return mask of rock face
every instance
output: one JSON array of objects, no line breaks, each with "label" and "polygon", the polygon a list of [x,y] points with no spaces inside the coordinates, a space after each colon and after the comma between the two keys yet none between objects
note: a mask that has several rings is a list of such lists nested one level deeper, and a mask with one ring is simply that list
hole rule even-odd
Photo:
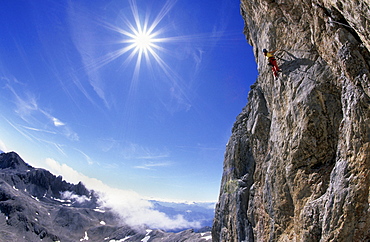
[{"label": "rock face", "polygon": [[[221,187],[212,232],[213,241],[370,241],[370,198],[369,194],[370,176],[370,25],[370,0],[241,0],[241,13],[245,21],[244,33],[253,48],[260,75],[249,93],[248,103],[236,120],[226,149]],[[278,80],[274,79],[262,51],[263,47],[269,50],[279,49],[276,53],[278,63],[283,70]]]}]

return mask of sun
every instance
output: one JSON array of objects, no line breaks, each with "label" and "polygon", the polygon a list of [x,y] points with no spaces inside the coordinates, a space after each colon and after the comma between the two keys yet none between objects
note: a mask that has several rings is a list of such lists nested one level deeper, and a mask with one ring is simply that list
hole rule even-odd
[{"label": "sun", "polygon": [[135,26],[130,23],[125,23],[128,25],[130,32],[122,32],[126,39],[122,42],[128,45],[123,49],[126,51],[131,51],[131,56],[130,54],[129,59],[131,59],[135,56],[137,56],[137,65],[139,65],[143,57],[149,62],[150,55],[157,59],[158,57],[156,51],[160,48],[157,43],[163,40],[154,37],[159,33],[156,31],[154,31],[155,27],[147,28],[147,21],[142,24],[138,18],[135,18],[136,26]]},{"label": "sun", "polygon": [[121,40],[118,42],[123,45],[118,49],[106,55],[102,58],[97,66],[100,67],[122,56],[126,56],[125,60],[123,61],[122,66],[127,66],[131,63],[134,63],[133,78],[137,80],[143,62],[144,60],[151,69],[153,63],[158,64],[167,76],[173,77],[174,75],[166,62],[162,58],[160,55],[169,51],[164,47],[165,43],[177,41],[180,38],[165,36],[168,30],[161,23],[162,21],[174,5],[176,1],[171,0],[167,0],[165,4],[153,18],[149,14],[150,11],[145,14],[139,11],[136,0],[129,0],[130,10],[130,14],[125,14],[120,16],[120,24],[116,26],[105,22],[105,26],[110,29],[121,34]]},{"label": "sun", "polygon": [[122,34],[122,39],[121,43],[125,45],[118,51],[117,56],[128,54],[128,56],[124,64],[127,64],[135,59],[136,59],[135,70],[136,75],[139,70],[140,70],[142,61],[144,60],[148,63],[153,60],[161,66],[161,68],[166,68],[164,62],[158,54],[165,49],[162,46],[164,42],[170,41],[170,38],[161,36],[166,31],[162,28],[158,28],[160,23],[173,6],[173,1],[167,1],[167,2],[156,16],[151,21],[149,14],[144,15],[140,14],[135,0],[129,0],[132,17],[126,15],[122,16],[123,23],[122,27],[117,28],[119,33]]},{"label": "sun", "polygon": [[134,36],[134,37],[132,40],[132,41],[135,46],[135,48],[137,48],[141,51],[148,51],[153,45],[153,39],[151,34],[147,32],[141,32]]}]

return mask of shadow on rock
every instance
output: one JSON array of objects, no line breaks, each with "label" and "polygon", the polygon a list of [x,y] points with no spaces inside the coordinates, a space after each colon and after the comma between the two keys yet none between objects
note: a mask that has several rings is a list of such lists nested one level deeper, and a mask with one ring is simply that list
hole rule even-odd
[{"label": "shadow on rock", "polygon": [[[285,62],[281,64],[280,67],[283,71],[283,73],[289,74],[287,73],[289,73],[297,70],[301,72],[306,72],[305,70],[308,70],[310,67],[314,65],[315,61],[312,60],[307,58],[298,58],[294,55],[291,53],[287,51],[285,51],[290,58],[292,58],[292,60],[288,60],[278,57],[277,58]],[[308,67],[303,70],[302,70],[301,66],[306,66]]]}]

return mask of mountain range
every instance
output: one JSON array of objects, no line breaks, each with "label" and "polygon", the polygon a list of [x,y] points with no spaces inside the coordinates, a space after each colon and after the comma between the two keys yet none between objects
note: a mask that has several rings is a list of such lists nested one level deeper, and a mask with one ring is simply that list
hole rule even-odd
[{"label": "mountain range", "polygon": [[181,204],[152,201],[155,209],[168,214],[169,217],[182,213],[189,220],[198,220],[207,227],[196,232],[191,228],[182,231],[168,232],[158,229],[152,229],[146,226],[132,228],[121,221],[113,209],[105,207],[100,207],[98,194],[92,190],[88,190],[82,183],[72,184],[67,182],[60,176],[56,176],[44,169],[35,168],[29,165],[15,152],[0,154],[0,241],[72,241],[162,241],[206,241],[211,239],[209,231],[213,216],[213,206],[204,208],[194,204]]}]

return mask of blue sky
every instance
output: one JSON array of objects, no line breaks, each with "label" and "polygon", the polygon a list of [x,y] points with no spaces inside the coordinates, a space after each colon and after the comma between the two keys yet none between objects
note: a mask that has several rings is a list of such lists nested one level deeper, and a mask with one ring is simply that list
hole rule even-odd
[{"label": "blue sky", "polygon": [[46,168],[54,173],[59,173],[69,180],[78,179],[78,175],[96,179],[111,187],[133,191],[145,197],[165,200],[216,201],[218,197],[225,148],[235,118],[246,104],[249,87],[256,79],[257,73],[252,51],[243,34],[243,21],[240,15],[238,0],[170,0],[59,1],[55,0],[35,1],[18,0],[14,1],[2,1],[0,12],[0,109],[0,148],[5,151],[15,151],[33,166]]}]

